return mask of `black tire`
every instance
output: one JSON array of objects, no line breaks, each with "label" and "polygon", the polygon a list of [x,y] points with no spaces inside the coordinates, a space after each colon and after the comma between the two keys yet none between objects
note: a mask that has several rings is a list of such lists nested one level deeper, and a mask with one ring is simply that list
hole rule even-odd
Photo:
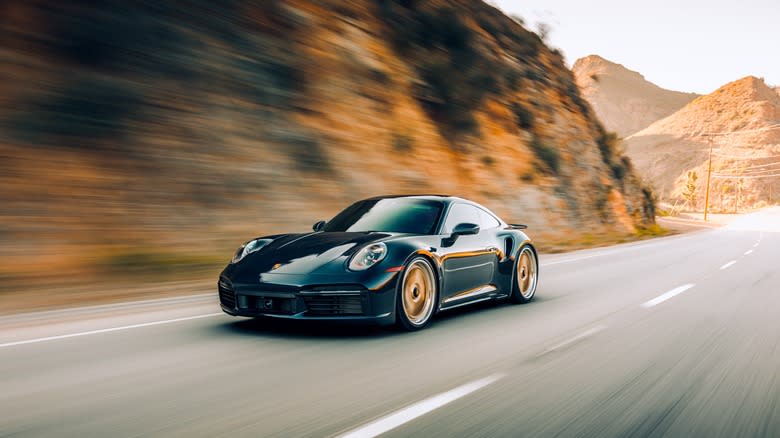
[{"label": "black tire", "polygon": [[537,254],[532,246],[528,245],[524,245],[518,252],[514,269],[512,287],[512,292],[510,296],[510,300],[515,303],[523,304],[532,300],[535,295],[538,282],[538,274],[539,270]]},{"label": "black tire", "polygon": [[415,257],[406,265],[398,282],[396,297],[396,323],[399,328],[406,331],[414,331],[419,330],[427,326],[435,312],[438,302],[438,284],[433,267],[425,257]]}]

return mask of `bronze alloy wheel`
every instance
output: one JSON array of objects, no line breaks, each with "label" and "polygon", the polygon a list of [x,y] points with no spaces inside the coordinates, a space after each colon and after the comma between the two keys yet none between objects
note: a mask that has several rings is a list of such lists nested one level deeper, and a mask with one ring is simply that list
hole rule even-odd
[{"label": "bronze alloy wheel", "polygon": [[519,295],[518,302],[526,302],[532,299],[536,290],[538,275],[537,277],[538,265],[535,253],[530,247],[526,246],[521,249],[517,259],[516,280],[516,291]]},{"label": "bronze alloy wheel", "polygon": [[436,287],[435,276],[429,263],[421,257],[412,261],[406,269],[402,280],[401,297],[402,308],[406,320],[412,325],[416,327],[423,326],[430,318],[433,312],[436,293]]}]

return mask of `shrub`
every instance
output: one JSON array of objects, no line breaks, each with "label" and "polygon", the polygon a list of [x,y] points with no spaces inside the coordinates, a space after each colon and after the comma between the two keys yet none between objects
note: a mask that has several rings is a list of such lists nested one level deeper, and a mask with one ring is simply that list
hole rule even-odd
[{"label": "shrub", "polygon": [[509,66],[511,67],[507,68],[504,76],[504,80],[508,88],[513,91],[517,91],[519,87],[520,81],[522,74],[519,69],[513,66]]},{"label": "shrub", "polygon": [[[426,110],[431,117],[443,126],[446,131],[452,130],[456,132],[477,133],[477,123],[472,113],[474,107],[476,103],[468,93],[459,93],[464,89],[461,85],[462,79],[455,74],[449,64],[438,62],[431,62],[420,67],[420,72],[424,83],[425,90],[417,89],[417,96],[423,103]],[[453,133],[445,132],[448,136]]]},{"label": "shrub", "polygon": [[559,152],[554,147],[550,146],[543,142],[535,135],[529,146],[546,169],[553,174],[559,174],[560,159]]},{"label": "shrub", "polygon": [[296,127],[289,130],[285,129],[275,132],[272,136],[272,140],[278,142],[283,149],[293,161],[298,169],[304,172],[315,172],[326,173],[332,170],[326,151],[319,140],[312,134],[306,131],[302,131]]},{"label": "shrub", "polygon": [[259,104],[282,108],[288,106],[301,94],[305,84],[303,70],[297,66],[293,60],[280,58],[273,59],[269,58],[257,57],[258,58],[240,60],[237,66],[241,74],[235,78],[240,89],[239,93],[250,98]]},{"label": "shrub", "polygon": [[412,136],[405,134],[393,133],[392,138],[392,146],[395,151],[400,152],[407,152],[413,149],[414,144],[414,140]]},{"label": "shrub", "polygon": [[602,131],[597,139],[597,143],[602,156],[604,162],[608,164],[612,161],[612,158],[616,151],[618,146],[619,138],[617,134],[613,132]]},{"label": "shrub", "polygon": [[560,78],[560,82],[562,85],[562,91],[570,100],[574,106],[573,110],[578,111],[586,117],[590,114],[590,108],[588,104],[581,94],[579,88],[574,81],[572,76],[570,74],[566,74]]},{"label": "shrub", "polygon": [[650,220],[654,220],[656,208],[657,199],[651,188],[645,186],[642,189],[642,193],[644,198],[643,207],[643,212],[646,218]]},{"label": "shrub", "polygon": [[636,232],[636,236],[641,237],[645,237],[662,236],[670,234],[669,230],[655,223],[646,226],[638,226]]},{"label": "shrub", "polygon": [[626,169],[622,164],[618,163],[612,163],[611,165],[610,163],[610,168],[615,179],[619,181],[623,181],[626,171]]},{"label": "shrub", "polygon": [[597,139],[597,143],[602,157],[602,161],[609,167],[615,179],[622,182],[626,174],[631,168],[631,163],[629,158],[620,155],[620,139],[616,133],[612,132],[607,132],[602,129]]},{"label": "shrub", "polygon": [[538,72],[535,68],[531,67],[530,67],[525,70],[524,74],[526,78],[527,79],[533,81],[540,82],[544,80],[543,75]]},{"label": "shrub", "polygon": [[515,114],[517,126],[524,130],[530,130],[534,125],[535,118],[534,113],[527,108],[523,105],[518,103],[513,103],[512,108],[513,113]]}]

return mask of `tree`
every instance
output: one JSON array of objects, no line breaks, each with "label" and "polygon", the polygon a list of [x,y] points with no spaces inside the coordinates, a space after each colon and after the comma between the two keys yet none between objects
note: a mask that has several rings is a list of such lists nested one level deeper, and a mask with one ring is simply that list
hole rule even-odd
[{"label": "tree", "polygon": [[696,192],[698,176],[695,171],[689,171],[687,175],[687,181],[683,195],[691,208],[696,208],[696,203],[697,197]]},{"label": "tree", "polygon": [[537,22],[536,26],[537,30],[537,34],[538,34],[542,41],[547,42],[548,37],[552,30],[552,27],[548,24],[544,22]]}]

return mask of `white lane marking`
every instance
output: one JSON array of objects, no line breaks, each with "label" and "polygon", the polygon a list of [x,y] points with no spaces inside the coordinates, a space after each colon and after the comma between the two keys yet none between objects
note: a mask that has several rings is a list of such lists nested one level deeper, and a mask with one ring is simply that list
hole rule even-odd
[{"label": "white lane marking", "polygon": [[610,254],[594,254],[592,255],[585,256],[566,259],[550,262],[543,262],[539,264],[542,266],[549,266],[558,264],[567,263],[598,257],[608,255]]},{"label": "white lane marking", "polygon": [[642,304],[641,307],[648,308],[655,306],[695,286],[695,284],[686,284],[675,288],[657,297]]},{"label": "white lane marking", "polygon": [[571,338],[553,346],[545,350],[536,356],[539,357],[570,345],[585,338],[589,337],[607,328],[606,326],[602,325],[598,325],[582,332]]},{"label": "white lane marking", "polygon": [[374,421],[340,435],[339,438],[368,438],[375,437],[391,430],[467,395],[491,384],[504,377],[504,374],[494,374],[465,384],[443,393],[428,398],[401,409]]},{"label": "white lane marking", "polygon": [[123,326],[66,334],[33,339],[4,343],[0,344],[0,348],[37,343],[70,338],[125,330],[173,323],[204,318],[221,315],[224,313],[212,313],[166,320],[149,322]]},{"label": "white lane marking", "polygon": [[753,246],[753,248],[754,248],[758,247],[760,242],[756,242]]},{"label": "white lane marking", "polygon": [[737,263],[737,261],[736,260],[732,260],[723,265],[718,269],[723,270],[727,269]]},{"label": "white lane marking", "polygon": [[753,251],[752,249],[747,251],[743,254],[745,255],[748,255],[752,253]]}]

